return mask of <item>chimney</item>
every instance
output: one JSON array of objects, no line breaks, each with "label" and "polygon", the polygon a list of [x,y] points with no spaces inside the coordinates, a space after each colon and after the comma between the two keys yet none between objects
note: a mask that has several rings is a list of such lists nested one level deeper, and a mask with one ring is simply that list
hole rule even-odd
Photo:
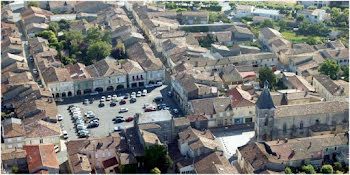
[{"label": "chimney", "polygon": [[277,139],[277,143],[279,143],[279,141],[281,140]]},{"label": "chimney", "polygon": [[288,141],[288,138],[285,138],[285,143],[289,142]]}]

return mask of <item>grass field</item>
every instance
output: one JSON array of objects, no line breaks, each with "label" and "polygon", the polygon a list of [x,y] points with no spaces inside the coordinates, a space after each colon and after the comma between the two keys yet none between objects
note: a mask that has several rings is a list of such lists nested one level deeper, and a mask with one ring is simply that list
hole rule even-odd
[{"label": "grass field", "polygon": [[[285,32],[281,32],[282,35],[293,44],[299,43],[303,43],[306,42],[308,37],[306,36],[300,35],[296,35],[296,33],[295,32],[291,32],[287,31]],[[322,41],[327,39],[327,37],[313,37],[318,41]]]}]

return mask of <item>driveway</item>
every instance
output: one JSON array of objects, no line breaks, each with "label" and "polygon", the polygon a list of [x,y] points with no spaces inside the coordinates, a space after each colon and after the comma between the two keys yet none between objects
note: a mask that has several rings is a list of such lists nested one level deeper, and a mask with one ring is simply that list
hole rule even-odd
[{"label": "driveway", "polygon": [[[133,122],[125,122],[116,124],[111,120],[117,116],[121,116],[125,118],[132,116],[136,113],[144,113],[143,107],[145,103],[156,105],[153,101],[154,97],[163,96],[164,100],[162,103],[164,103],[172,109],[174,108],[178,108],[176,104],[173,99],[167,96],[167,94],[169,87],[165,85],[156,88],[148,89],[148,95],[141,97],[137,97],[137,101],[134,103],[130,103],[130,98],[128,99],[126,104],[122,105],[118,103],[116,106],[112,107],[110,106],[110,102],[105,102],[105,107],[98,107],[99,101],[102,95],[110,95],[117,94],[120,99],[127,93],[133,92],[130,90],[118,93],[115,92],[105,93],[95,96],[95,100],[93,104],[83,105],[82,103],[85,98],[90,99],[90,96],[80,97],[75,97],[63,100],[65,102],[58,102],[57,105],[58,113],[62,115],[63,119],[60,123],[63,129],[68,132],[69,139],[77,139],[78,137],[75,131],[75,127],[68,110],[67,109],[69,105],[74,104],[78,106],[81,110],[83,116],[86,111],[91,111],[100,119],[100,123],[99,127],[90,129],[90,137],[106,136],[113,131],[114,128],[121,125],[125,128],[133,127]],[[129,111],[125,113],[119,113],[120,108],[128,108]]]}]

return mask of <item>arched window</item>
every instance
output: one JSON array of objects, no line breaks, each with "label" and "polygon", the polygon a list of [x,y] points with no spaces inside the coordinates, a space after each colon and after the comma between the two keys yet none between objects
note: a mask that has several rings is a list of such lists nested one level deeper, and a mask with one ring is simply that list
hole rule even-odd
[{"label": "arched window", "polygon": [[267,126],[268,124],[268,118],[265,118],[265,122],[264,125]]}]

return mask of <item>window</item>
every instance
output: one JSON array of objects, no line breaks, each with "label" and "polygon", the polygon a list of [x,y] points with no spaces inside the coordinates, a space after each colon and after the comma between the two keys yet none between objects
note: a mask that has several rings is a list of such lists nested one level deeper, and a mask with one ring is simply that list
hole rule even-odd
[{"label": "window", "polygon": [[268,124],[268,118],[265,118],[265,121],[264,126],[267,126]]},{"label": "window", "polygon": [[303,121],[301,121],[300,124],[300,129],[303,129]]},{"label": "window", "polygon": [[43,139],[40,139],[40,143],[43,143]]},{"label": "window", "polygon": [[320,124],[320,122],[317,118],[316,123],[316,125]]},{"label": "window", "polygon": [[80,89],[81,85],[79,84],[81,83],[77,84],[78,89]]},{"label": "window", "polygon": [[98,158],[98,153],[95,153],[95,158]]},{"label": "window", "polygon": [[20,143],[16,145],[18,146],[17,147],[21,148],[22,146],[22,144]]},{"label": "window", "polygon": [[12,139],[10,138],[6,140],[9,142],[7,143],[11,143],[12,141]]},{"label": "window", "polygon": [[14,146],[11,145],[6,146],[9,148],[7,149],[10,149]]},{"label": "window", "polygon": [[85,87],[88,88],[88,82],[85,82]]},{"label": "window", "polygon": [[283,128],[283,133],[286,134],[287,132],[287,125],[288,124],[284,123]]},{"label": "window", "polygon": [[111,155],[111,152],[109,150],[108,152],[108,157],[112,156]]},{"label": "window", "polygon": [[105,153],[103,151],[102,155],[103,159],[105,157]]},{"label": "window", "polygon": [[252,118],[245,118],[245,123],[251,123],[252,122]]}]

